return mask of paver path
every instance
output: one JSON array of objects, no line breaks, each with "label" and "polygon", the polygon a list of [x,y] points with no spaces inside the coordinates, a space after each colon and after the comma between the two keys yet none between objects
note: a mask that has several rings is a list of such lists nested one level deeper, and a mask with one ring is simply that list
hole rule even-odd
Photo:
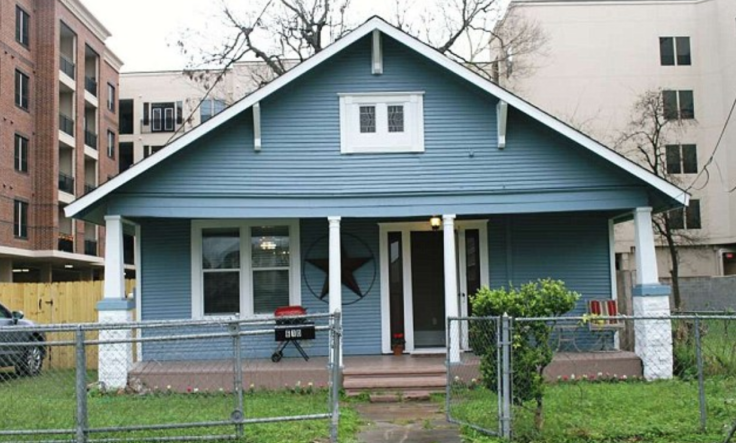
[{"label": "paver path", "polygon": [[387,442],[406,443],[461,443],[458,428],[446,421],[445,416],[437,404],[429,402],[406,402],[402,403],[369,403],[357,405],[356,409],[364,420],[369,423],[358,435],[358,441],[365,443],[383,443]]}]

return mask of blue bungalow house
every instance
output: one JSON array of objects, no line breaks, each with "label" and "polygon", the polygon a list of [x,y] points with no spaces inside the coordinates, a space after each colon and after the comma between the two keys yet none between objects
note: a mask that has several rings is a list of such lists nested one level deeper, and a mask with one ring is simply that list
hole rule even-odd
[{"label": "blue bungalow house", "polygon": [[666,308],[667,288],[658,285],[650,214],[687,204],[688,194],[378,18],[372,18],[354,31],[140,163],[66,207],[67,216],[106,226],[105,298],[99,307],[101,320],[125,319],[132,307],[123,294],[122,235],[126,228],[136,233],[138,257],[137,313],[140,319],[199,319],[211,316],[271,314],[279,305],[303,305],[311,312],[343,311],[345,356],[389,354],[392,334],[405,333],[407,353],[428,351],[445,346],[445,317],[471,314],[467,297],[483,285],[498,287],[546,277],[561,279],[585,298],[615,298],[613,223],[634,218],[637,228],[637,294],[658,302],[635,303],[639,313]]}]

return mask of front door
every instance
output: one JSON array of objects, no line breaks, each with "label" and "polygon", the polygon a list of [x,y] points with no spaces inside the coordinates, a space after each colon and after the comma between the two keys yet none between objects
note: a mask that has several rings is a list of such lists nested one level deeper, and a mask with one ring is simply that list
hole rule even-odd
[{"label": "front door", "polygon": [[[381,243],[382,349],[384,353],[391,353],[393,342],[405,342],[405,350],[409,352],[427,352],[444,349],[446,338],[445,297],[444,290],[444,246],[442,230],[433,231],[428,223],[411,222],[381,224]],[[458,288],[457,300],[460,316],[472,315],[471,299],[482,285],[489,285],[489,257],[486,220],[468,221],[456,221],[456,248]],[[467,327],[461,331],[463,349],[468,349]]]},{"label": "front door", "polygon": [[414,344],[414,348],[440,348],[445,346],[445,332],[446,331],[444,285],[443,252],[443,231],[411,232],[411,267]]}]

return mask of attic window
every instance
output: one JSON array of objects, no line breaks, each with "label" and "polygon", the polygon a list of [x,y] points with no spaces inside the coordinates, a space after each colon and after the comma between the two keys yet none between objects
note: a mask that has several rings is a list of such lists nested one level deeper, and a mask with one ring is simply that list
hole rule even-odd
[{"label": "attic window", "polygon": [[423,93],[419,92],[402,93],[374,93],[340,94],[341,152],[346,154],[363,153],[424,152],[423,111]]}]

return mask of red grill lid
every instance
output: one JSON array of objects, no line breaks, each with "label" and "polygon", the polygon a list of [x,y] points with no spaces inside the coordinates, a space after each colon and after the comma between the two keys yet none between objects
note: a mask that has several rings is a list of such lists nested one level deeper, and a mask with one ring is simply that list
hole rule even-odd
[{"label": "red grill lid", "polygon": [[285,307],[280,307],[275,310],[274,314],[276,317],[289,316],[293,316],[306,315],[306,309],[301,306],[283,306]]}]

